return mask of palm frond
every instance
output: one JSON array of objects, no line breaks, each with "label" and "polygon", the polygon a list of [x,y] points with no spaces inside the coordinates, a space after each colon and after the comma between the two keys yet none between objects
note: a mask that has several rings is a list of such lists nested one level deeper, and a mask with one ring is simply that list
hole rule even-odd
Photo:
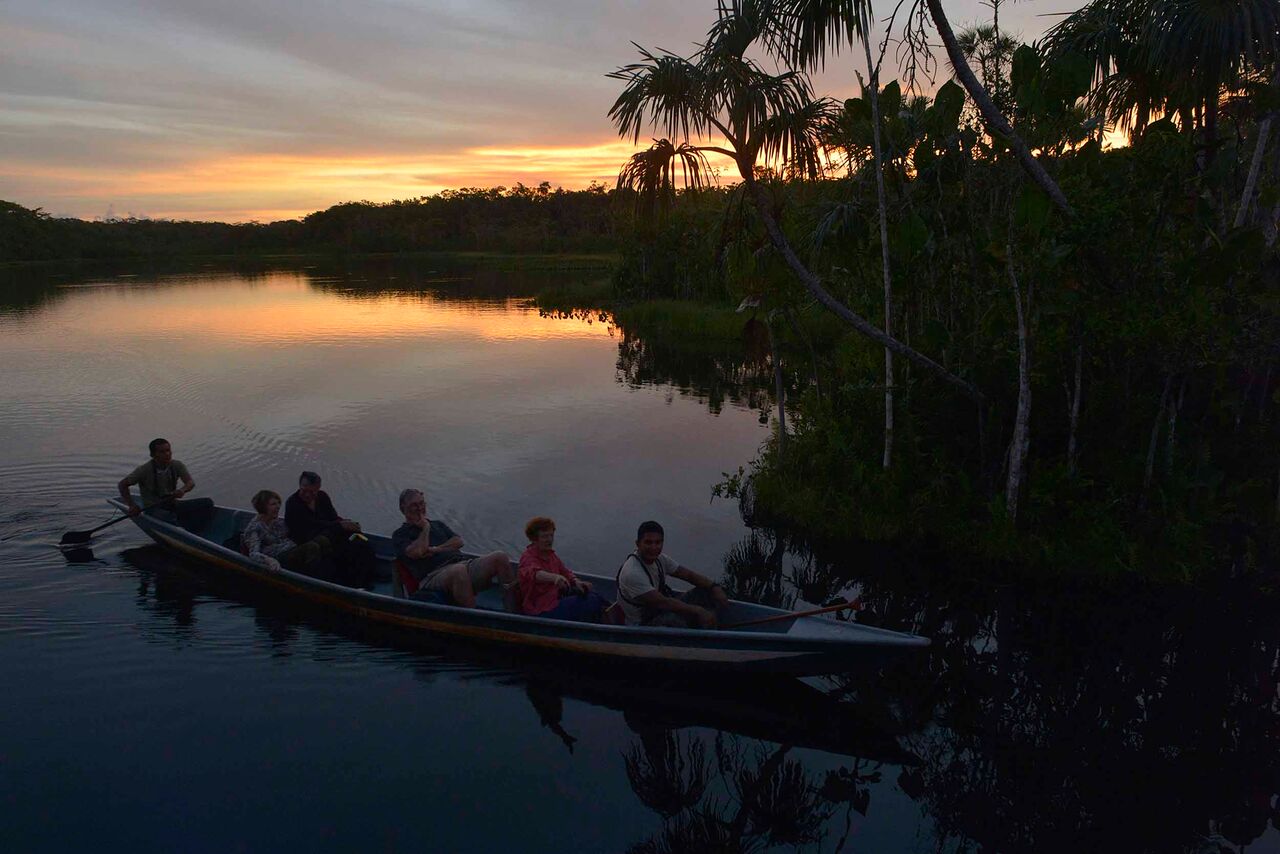
[{"label": "palm frond", "polygon": [[772,115],[756,127],[753,142],[765,162],[780,162],[787,173],[812,179],[820,177],[825,171],[823,132],[837,114],[838,106],[834,100],[823,98],[809,101],[790,110]]},{"label": "palm frond", "polygon": [[669,139],[658,139],[648,148],[633,155],[620,170],[617,185],[618,190],[635,192],[637,212],[648,219],[658,218],[669,209],[675,198],[678,185],[690,189],[700,189],[708,185],[711,175],[705,155],[697,148],[686,142],[674,145]]},{"label": "palm frond", "polygon": [[637,143],[646,126],[658,127],[669,136],[676,136],[686,139],[707,134],[709,127],[708,81],[698,65],[683,57],[666,52],[655,53],[636,45],[642,56],[642,61],[621,67],[607,76],[624,82],[625,86],[608,113],[620,136]]},{"label": "palm frond", "polygon": [[804,68],[822,67],[829,51],[836,56],[844,45],[852,45],[863,38],[869,38],[871,7],[869,0],[781,0],[782,9],[780,27],[786,35],[782,57],[788,62]]}]

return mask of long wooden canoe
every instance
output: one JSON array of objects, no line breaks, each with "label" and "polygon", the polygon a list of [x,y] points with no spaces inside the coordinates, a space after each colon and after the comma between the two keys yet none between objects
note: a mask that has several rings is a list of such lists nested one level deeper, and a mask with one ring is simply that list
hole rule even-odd
[{"label": "long wooden canoe", "polygon": [[[394,582],[382,582],[371,591],[352,588],[286,570],[272,571],[224,545],[255,515],[251,511],[219,507],[205,529],[196,532],[143,513],[133,519],[140,529],[160,545],[202,563],[270,587],[303,601],[348,614],[369,622],[429,634],[554,653],[631,667],[656,666],[665,670],[744,671],[815,675],[882,663],[887,657],[919,650],[930,645],[927,638],[825,617],[790,618],[732,630],[708,630],[578,623],[504,612],[498,590],[482,591],[475,609],[404,598]],[[734,600],[723,622],[736,623],[787,614],[783,610]],[[385,577],[394,558],[390,537],[367,533]],[[615,577],[580,573],[608,601],[616,597]],[[125,509],[118,500],[108,499],[118,509]]]}]

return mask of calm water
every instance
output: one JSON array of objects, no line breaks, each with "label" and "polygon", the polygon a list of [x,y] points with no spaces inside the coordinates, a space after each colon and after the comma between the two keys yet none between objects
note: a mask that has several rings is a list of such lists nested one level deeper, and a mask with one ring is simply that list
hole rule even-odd
[{"label": "calm water", "polygon": [[[829,851],[1280,850],[1276,795],[1280,788],[1279,633],[1273,607],[1226,591],[1211,601],[1175,591],[1020,590],[977,583],[890,555],[815,550],[775,532],[747,529],[735,504],[710,500],[711,485],[750,459],[767,434],[768,375],[748,360],[698,360],[690,348],[585,319],[543,318],[523,302],[540,288],[599,273],[500,271],[451,261],[233,269],[0,272],[0,850],[256,851],[261,850],[603,851],[800,850]],[[62,532],[110,518],[103,501],[157,434],[169,438],[205,496],[241,507],[262,486],[287,493],[303,467],[319,470],[340,511],[379,531],[396,527],[396,492],[414,484],[475,549],[521,550],[523,521],[536,512],[558,520],[558,550],[573,568],[612,572],[644,517],[663,520],[671,553],[753,599],[785,603],[859,591],[870,606],[862,619],[934,636],[934,651],[892,671],[851,673],[825,680],[653,686],[616,674],[557,672],[482,652],[376,633],[206,575],[154,548],[127,522],[97,535],[91,555],[64,556],[54,546]]]}]

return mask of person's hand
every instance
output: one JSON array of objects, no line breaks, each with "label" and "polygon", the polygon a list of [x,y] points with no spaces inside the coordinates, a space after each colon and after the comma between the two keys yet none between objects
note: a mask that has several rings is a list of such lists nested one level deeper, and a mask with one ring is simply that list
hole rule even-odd
[{"label": "person's hand", "polygon": [[577,582],[578,587],[583,594],[589,593],[593,589],[593,585],[587,581],[579,579]]},{"label": "person's hand", "polygon": [[282,572],[282,566],[278,560],[272,557],[265,557],[265,564],[267,569],[273,572]]},{"label": "person's hand", "polygon": [[554,577],[554,582],[559,590],[563,591],[569,588],[571,585],[570,581],[564,576],[556,574]]},{"label": "person's hand", "polygon": [[716,584],[710,588],[710,595],[717,608],[723,608],[729,606],[729,600],[724,590],[720,585]]},{"label": "person's hand", "polygon": [[360,523],[349,520],[341,520],[339,524],[344,532],[349,533],[357,533],[361,531]]},{"label": "person's hand", "polygon": [[142,509],[137,504],[131,501],[126,509],[127,516],[135,517],[142,513]]},{"label": "person's hand", "polygon": [[700,628],[707,629],[712,629],[717,627],[718,621],[715,613],[707,609],[697,608],[696,620]]},{"label": "person's hand", "polygon": [[178,487],[172,495],[173,500],[181,499],[189,491],[184,487]]}]

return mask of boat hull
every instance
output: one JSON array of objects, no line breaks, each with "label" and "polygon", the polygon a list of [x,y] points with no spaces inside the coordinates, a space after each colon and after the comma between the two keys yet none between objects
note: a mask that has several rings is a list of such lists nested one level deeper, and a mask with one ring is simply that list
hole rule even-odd
[{"label": "boat hull", "polygon": [[[287,594],[290,598],[351,616],[364,622],[437,638],[454,638],[526,651],[568,656],[594,662],[667,670],[740,671],[816,675],[883,663],[886,657],[917,650],[929,645],[926,638],[814,617],[788,620],[784,627],[714,631],[575,623],[481,608],[468,609],[351,588],[285,570],[272,571],[238,553],[200,535],[144,514],[133,519],[140,529],[161,546],[202,564]],[[746,603],[733,603],[743,617],[782,615],[786,612]],[[613,595],[614,579],[583,574],[608,598]],[[381,561],[389,561],[389,542],[385,537],[370,536]],[[219,514],[245,513],[228,508],[218,508]]]}]

